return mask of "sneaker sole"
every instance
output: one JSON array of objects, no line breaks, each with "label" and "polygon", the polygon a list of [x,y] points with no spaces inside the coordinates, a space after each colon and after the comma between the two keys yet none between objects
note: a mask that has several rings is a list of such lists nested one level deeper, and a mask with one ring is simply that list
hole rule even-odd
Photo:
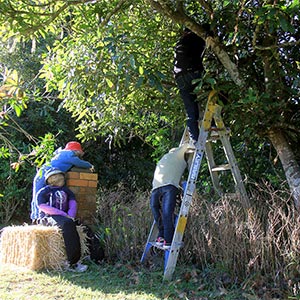
[{"label": "sneaker sole", "polygon": [[163,245],[163,243],[156,242],[155,245],[159,247],[162,247]]}]

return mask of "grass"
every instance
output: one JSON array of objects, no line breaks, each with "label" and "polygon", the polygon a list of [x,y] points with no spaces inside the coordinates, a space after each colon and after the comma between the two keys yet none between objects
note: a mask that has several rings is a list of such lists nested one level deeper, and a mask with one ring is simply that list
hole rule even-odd
[{"label": "grass", "polygon": [[88,272],[80,273],[49,271],[41,271],[37,272],[10,266],[0,266],[0,300],[25,300],[56,299],[63,300],[72,299],[97,300],[101,299],[114,300],[157,300],[166,299],[203,300],[214,299],[231,300],[236,299],[240,300],[245,299],[250,299],[244,291],[236,289],[228,290],[223,287],[216,288],[213,284],[205,284],[200,280],[199,273],[194,269],[188,269],[184,266],[177,266],[173,280],[169,282],[162,282],[163,270],[156,269],[152,271],[138,264],[131,264],[133,263],[110,265],[105,263],[101,265],[96,265],[88,262],[89,266]]},{"label": "grass", "polygon": [[[256,186],[251,195],[253,208],[246,216],[238,202],[225,197],[214,201],[200,198],[192,204],[185,234],[185,245],[181,251],[172,282],[162,282],[163,273],[161,257],[152,257],[145,268],[139,264],[139,260],[153,220],[148,201],[149,193],[133,194],[125,189],[103,192],[99,201],[99,219],[101,223],[97,224],[97,231],[103,234],[103,238],[107,262],[99,266],[89,263],[89,270],[81,275],[67,272],[34,272],[0,266],[0,299],[28,300],[49,299],[73,299],[154,300],[158,299],[209,300],[300,300],[300,276],[299,235],[300,229],[299,214],[289,202],[289,192],[275,190],[268,186]],[[193,267],[192,262],[198,265],[201,270]],[[129,261],[123,264],[115,261]]]}]

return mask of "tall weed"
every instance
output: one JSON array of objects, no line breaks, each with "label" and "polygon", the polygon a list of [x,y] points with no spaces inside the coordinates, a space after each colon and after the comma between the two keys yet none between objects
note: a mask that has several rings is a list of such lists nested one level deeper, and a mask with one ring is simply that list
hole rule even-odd
[{"label": "tall weed", "polygon": [[104,243],[106,254],[108,260],[118,260],[125,261],[137,259],[141,254],[149,232],[152,220],[149,204],[149,192],[135,192],[133,193],[127,190],[123,186],[113,191],[101,191],[98,200],[98,220],[101,228],[104,233]]},{"label": "tall weed", "polygon": [[[299,267],[300,263],[300,239],[300,219],[289,196],[288,190],[274,190],[269,184],[255,185],[251,186],[249,194],[252,207],[247,212],[243,209],[238,199],[231,197],[225,197],[218,199],[210,199],[198,196],[193,200],[184,237],[184,245],[179,256],[179,262],[193,264],[203,270],[210,268],[218,268],[227,274],[232,284],[238,282],[254,289],[263,289],[267,282],[282,288],[287,288],[297,293],[299,289],[297,283],[300,277]],[[111,261],[116,260],[140,260],[153,220],[149,205],[150,193],[141,191],[133,193],[120,186],[116,191],[100,191],[98,207],[98,217],[99,225],[105,233],[104,239],[107,259]]]}]

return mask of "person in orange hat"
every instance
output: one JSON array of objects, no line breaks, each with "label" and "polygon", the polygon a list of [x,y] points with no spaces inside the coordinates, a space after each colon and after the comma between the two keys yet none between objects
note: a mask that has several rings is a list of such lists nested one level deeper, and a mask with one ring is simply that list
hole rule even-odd
[{"label": "person in orange hat", "polygon": [[31,210],[30,217],[33,224],[35,223],[38,218],[39,212],[36,196],[38,191],[46,185],[45,178],[45,173],[51,168],[57,168],[63,172],[67,172],[73,167],[88,169],[92,171],[94,170],[94,166],[90,163],[82,159],[84,152],[80,143],[75,141],[71,141],[66,144],[65,149],[59,149],[56,151],[54,156],[49,163],[44,164],[37,172],[34,178],[33,183],[33,191],[31,203]]}]

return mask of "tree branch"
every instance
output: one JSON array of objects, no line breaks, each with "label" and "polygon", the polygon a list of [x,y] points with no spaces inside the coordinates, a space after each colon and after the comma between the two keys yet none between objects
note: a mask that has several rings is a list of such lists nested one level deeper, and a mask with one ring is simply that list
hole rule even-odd
[{"label": "tree branch", "polygon": [[66,2],[63,6],[58,9],[55,13],[51,14],[51,15],[48,20],[44,21],[46,22],[41,22],[36,25],[29,27],[28,31],[27,29],[27,34],[29,34],[29,35],[34,32],[48,25],[56,19],[65,9],[69,7],[69,4],[67,3]]},{"label": "tree branch", "polygon": [[272,45],[268,46],[259,46],[255,45],[255,49],[260,50],[269,50],[276,49],[284,47],[294,46],[300,44],[300,40],[298,40],[294,42],[288,42],[277,45],[277,44]]},{"label": "tree branch", "polygon": [[218,58],[226,70],[227,70],[235,84],[241,87],[244,86],[244,82],[241,78],[237,67],[231,60],[229,56],[226,51],[222,47],[222,46],[217,37],[213,37],[209,36],[207,38],[207,33],[205,29],[191,18],[185,14],[175,11],[163,0],[147,0],[152,7],[162,14],[166,15],[170,18],[176,23],[184,25],[190,29],[198,35],[204,40],[205,40],[208,48],[209,46]]},{"label": "tree branch", "polygon": [[300,131],[299,126],[291,124],[285,123],[280,123],[275,126],[273,126],[273,128],[280,129],[282,129],[286,131],[292,131],[298,134],[300,133]]},{"label": "tree branch", "polygon": [[118,11],[121,9],[122,5],[128,1],[129,0],[120,0],[119,2],[111,12],[106,15],[105,19],[101,22],[100,26],[103,26],[107,24],[112,16]]},{"label": "tree branch", "polygon": [[[43,13],[45,12],[40,13],[36,12],[35,14],[41,16],[47,16],[48,18],[47,20],[39,22],[34,25],[28,25],[28,27],[26,31],[26,35],[29,35],[38,30],[52,23],[64,10],[73,5],[78,5],[88,3],[92,0],[70,0],[68,1],[64,1],[63,5],[60,7],[55,11],[51,13]],[[105,19],[102,21],[101,25],[103,26],[108,23],[110,19],[116,12],[120,10],[124,3],[128,2],[128,0],[120,0],[118,4],[115,7],[110,13],[106,15]],[[10,8],[12,12],[11,15],[15,16],[18,15],[27,15],[31,13],[28,11],[20,10],[16,10],[11,3],[12,2],[9,2]],[[57,1],[53,0],[43,4],[30,4],[31,7],[35,7],[40,8],[45,7],[45,8],[49,7],[54,4],[57,4]]]}]

